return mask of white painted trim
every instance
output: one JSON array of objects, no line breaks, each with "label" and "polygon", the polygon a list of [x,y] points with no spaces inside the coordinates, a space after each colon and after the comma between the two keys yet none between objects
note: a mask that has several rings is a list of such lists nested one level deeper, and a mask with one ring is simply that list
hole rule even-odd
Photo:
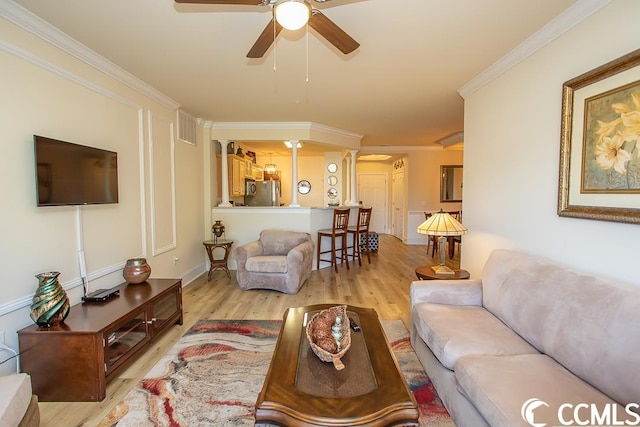
[{"label": "white painted trim", "polygon": [[445,148],[447,148],[459,143],[463,143],[464,141],[464,132],[457,132],[450,135],[435,141],[436,144],[440,144],[441,145]]},{"label": "white painted trim", "polygon": [[[29,308],[32,302],[32,296],[25,296],[0,305],[0,317],[24,308]],[[122,262],[117,264],[100,269],[88,274],[88,279],[89,283],[94,280],[96,280],[112,273],[122,271],[126,262]],[[60,284],[66,292],[68,292],[77,287],[83,287],[82,279],[79,277]]]},{"label": "white painted trim", "polygon": [[578,0],[572,5],[530,37],[477,76],[468,82],[458,90],[460,95],[465,98],[492,81],[530,56],[602,8],[608,5],[613,0]]},{"label": "white painted trim", "polygon": [[317,131],[357,139],[359,142],[364,136],[364,135],[345,130],[311,122],[211,122],[211,128],[215,130],[296,130],[302,130]]},{"label": "white painted trim", "polygon": [[[34,65],[70,81],[76,84],[115,101],[136,111],[138,118],[139,142],[141,162],[140,186],[141,192],[141,246],[142,252],[146,257],[146,228],[144,196],[145,187],[144,182],[143,135],[143,107],[136,103],[45,60],[10,43],[0,39],[0,51],[11,54]],[[0,316],[7,314],[22,308],[30,307],[32,296],[25,296],[9,302],[0,306]],[[86,273],[89,283],[124,268],[124,262],[91,272]],[[63,288],[67,291],[83,285],[82,278],[78,277],[63,284]],[[6,5],[0,1],[0,15]]]},{"label": "white painted trim", "polygon": [[138,131],[139,175],[140,197],[141,235],[141,239],[142,257],[147,258],[147,248],[146,203],[145,163],[144,148],[144,112],[141,106],[138,111]]},{"label": "white painted trim", "polygon": [[1,0],[0,5],[0,16],[10,22],[37,36],[41,39],[125,85],[169,109],[174,110],[180,107],[178,103],[146,83],[76,40],[11,0]]},{"label": "white painted trim", "polygon": [[375,154],[398,153],[421,152],[443,151],[445,149],[441,146],[361,146],[359,149],[359,154]]},{"label": "white painted trim", "polygon": [[427,245],[428,241],[428,237],[424,235],[417,232],[417,227],[425,221],[424,211],[409,211],[407,216],[408,230],[406,244],[411,245]]},{"label": "white painted trim", "polygon": [[[176,209],[175,161],[175,150],[174,123],[171,119],[149,111],[148,116],[149,160],[150,205],[151,215],[150,214],[151,228],[151,244],[152,256],[156,256],[177,248],[177,232]],[[153,128],[152,124],[155,119],[169,124],[170,150],[171,201],[172,216],[171,220],[172,224],[172,242],[164,247],[156,247],[156,219],[154,169],[155,169],[154,154],[154,145]]]},{"label": "white painted trim", "polygon": [[212,207],[212,213],[228,213],[232,209],[234,214],[242,215],[243,214],[271,214],[275,213],[282,214],[300,214],[309,215],[312,211],[330,209],[332,208],[320,208],[298,207],[253,207],[249,206],[239,207],[218,207]]},{"label": "white painted trim", "polygon": [[142,106],[128,99],[123,97],[81,77],[41,58],[33,54],[3,40],[0,40],[0,50],[13,55],[41,68],[67,79],[72,82],[104,96],[112,99],[131,108],[138,109],[142,108]]}]

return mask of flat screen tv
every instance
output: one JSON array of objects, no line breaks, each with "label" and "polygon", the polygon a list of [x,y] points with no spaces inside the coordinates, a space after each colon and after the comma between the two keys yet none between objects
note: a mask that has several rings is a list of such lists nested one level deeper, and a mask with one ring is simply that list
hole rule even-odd
[{"label": "flat screen tv", "polygon": [[37,206],[85,205],[92,204],[109,204],[118,203],[118,186],[117,153],[110,151],[62,141],[41,136],[34,135],[34,140],[36,171],[36,182]]}]

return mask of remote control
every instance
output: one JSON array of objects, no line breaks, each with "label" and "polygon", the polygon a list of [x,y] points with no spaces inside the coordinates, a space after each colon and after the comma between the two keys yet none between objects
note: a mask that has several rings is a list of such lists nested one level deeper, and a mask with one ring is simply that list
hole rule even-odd
[{"label": "remote control", "polygon": [[353,331],[358,332],[361,330],[360,326],[355,322],[353,318],[349,317],[350,326]]}]

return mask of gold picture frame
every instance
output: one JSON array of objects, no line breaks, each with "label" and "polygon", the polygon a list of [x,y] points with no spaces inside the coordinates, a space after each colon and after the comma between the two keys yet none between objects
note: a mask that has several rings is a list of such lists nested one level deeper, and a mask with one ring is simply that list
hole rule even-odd
[{"label": "gold picture frame", "polygon": [[[558,216],[640,224],[640,48],[628,54],[568,81],[563,84],[562,98],[561,139],[558,199]],[[611,182],[604,180],[611,178]]]}]

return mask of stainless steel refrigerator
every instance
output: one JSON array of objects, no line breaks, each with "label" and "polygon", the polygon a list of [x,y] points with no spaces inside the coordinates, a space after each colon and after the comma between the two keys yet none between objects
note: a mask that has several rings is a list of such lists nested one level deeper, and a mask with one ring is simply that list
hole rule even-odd
[{"label": "stainless steel refrigerator", "polygon": [[256,181],[256,190],[254,196],[245,196],[245,204],[249,206],[280,206],[280,181],[269,180],[267,181]]}]

